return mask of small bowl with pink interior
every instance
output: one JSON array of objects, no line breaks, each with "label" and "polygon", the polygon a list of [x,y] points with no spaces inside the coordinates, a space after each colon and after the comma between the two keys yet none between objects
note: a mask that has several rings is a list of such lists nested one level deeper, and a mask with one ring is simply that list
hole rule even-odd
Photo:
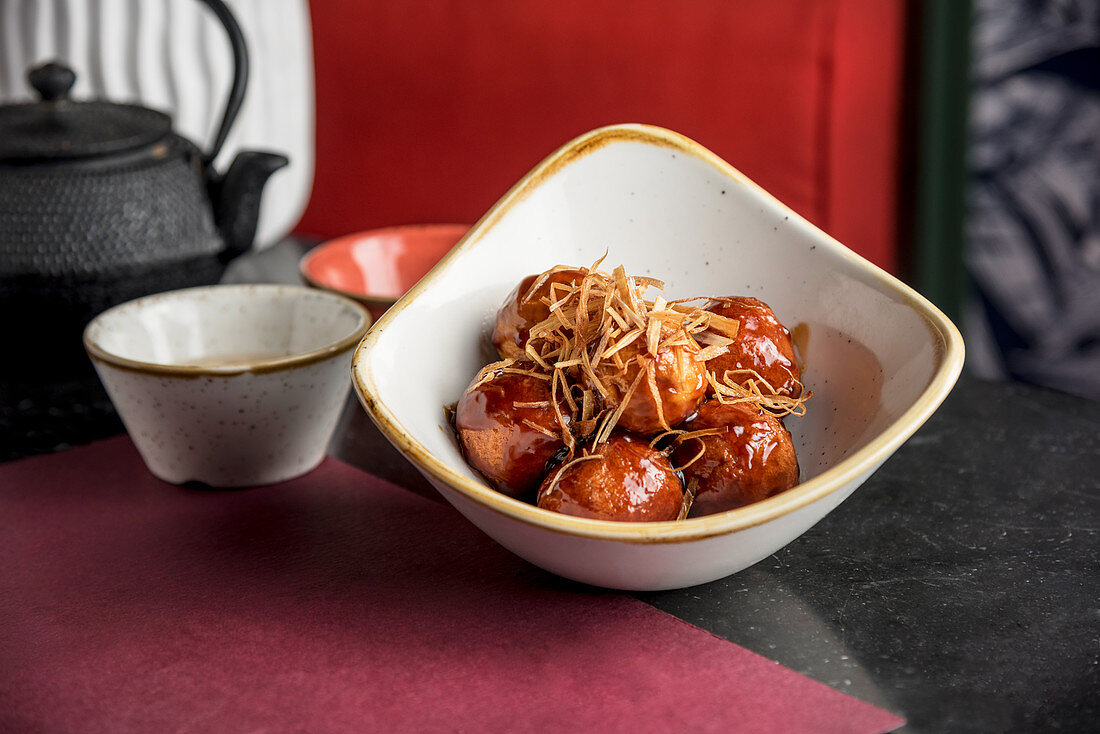
[{"label": "small bowl with pink interior", "polygon": [[348,369],[353,351],[372,321],[365,307],[345,297],[299,286],[269,285],[219,285],[168,292],[134,300],[105,311],[90,322],[84,333],[84,346],[127,430],[152,474],[176,485],[194,480],[214,487],[256,486],[287,480],[315,468],[323,458],[349,391]]},{"label": "small bowl with pink interior", "polygon": [[367,306],[376,320],[432,268],[469,231],[469,224],[411,224],[375,229],[344,236],[324,242],[304,255],[298,266],[304,280],[311,285],[353,298]]}]

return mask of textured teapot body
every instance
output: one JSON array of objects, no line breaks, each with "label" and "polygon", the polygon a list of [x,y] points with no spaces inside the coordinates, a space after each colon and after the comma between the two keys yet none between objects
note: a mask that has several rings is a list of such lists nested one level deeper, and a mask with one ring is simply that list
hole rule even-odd
[{"label": "textured teapot body", "polygon": [[90,318],[113,305],[156,292],[217,282],[226,267],[223,239],[215,228],[212,210],[198,166],[201,160],[192,145],[179,137],[166,139],[163,152],[129,161],[114,157],[90,164],[61,162],[29,166],[0,166],[0,314],[4,315],[3,337],[18,356],[0,368],[0,375],[13,380],[54,379],[87,371],[78,336]]},{"label": "textured teapot body", "polygon": [[133,274],[172,265],[220,274],[222,238],[215,227],[212,208],[200,170],[201,156],[186,140],[170,135],[151,152],[140,156],[117,156],[91,161],[63,161],[20,166],[0,166],[0,277],[39,276],[46,278],[110,278],[127,273]]}]

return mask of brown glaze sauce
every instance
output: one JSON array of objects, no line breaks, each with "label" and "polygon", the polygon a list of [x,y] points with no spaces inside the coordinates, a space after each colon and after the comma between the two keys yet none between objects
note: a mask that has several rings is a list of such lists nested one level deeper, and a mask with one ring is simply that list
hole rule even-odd
[{"label": "brown glaze sauce", "polygon": [[[548,404],[551,398],[549,383],[536,377],[502,372],[475,389],[467,389],[456,407],[454,424],[465,459],[503,493],[516,496],[532,491],[542,479],[546,462],[564,445],[558,436],[560,427],[553,409]],[[534,403],[547,402],[547,407],[517,407],[516,403]]]},{"label": "brown glaze sauce", "polygon": [[770,307],[760,300],[750,297],[735,297],[722,299],[708,308],[712,312],[740,322],[736,341],[730,347],[728,353],[709,360],[707,365],[720,381],[726,370],[753,369],[777,391],[795,398],[801,395],[801,370],[798,364],[790,332],[778,319]]},{"label": "brown glaze sauce", "polygon": [[756,502],[788,489],[798,483],[799,469],[790,433],[780,421],[769,413],[754,406],[745,404],[724,405],[714,400],[702,405],[697,415],[680,427],[688,431],[710,428],[724,428],[726,432],[687,440],[673,453],[672,460],[678,466],[686,464],[703,448],[703,454],[683,470],[689,485],[697,483],[696,494],[689,516],[693,517],[720,512]]},{"label": "brown glaze sauce", "polygon": [[598,458],[565,465],[549,474],[540,487],[537,504],[541,508],[574,516],[617,521],[660,521],[677,519],[683,499],[683,486],[669,461],[660,451],[650,448],[644,440],[623,434],[616,434],[592,451]]}]

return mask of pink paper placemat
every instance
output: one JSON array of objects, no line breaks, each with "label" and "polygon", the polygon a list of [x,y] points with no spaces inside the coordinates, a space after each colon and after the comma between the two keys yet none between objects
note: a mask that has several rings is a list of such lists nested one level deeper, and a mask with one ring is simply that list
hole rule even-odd
[{"label": "pink paper placemat", "polygon": [[555,731],[885,732],[903,724],[900,718],[806,678],[628,596],[560,584],[491,542],[454,512],[332,459],[306,477],[280,485],[229,493],[172,487],[149,476],[128,438],[120,437],[57,454],[0,465],[0,731],[144,732]]}]

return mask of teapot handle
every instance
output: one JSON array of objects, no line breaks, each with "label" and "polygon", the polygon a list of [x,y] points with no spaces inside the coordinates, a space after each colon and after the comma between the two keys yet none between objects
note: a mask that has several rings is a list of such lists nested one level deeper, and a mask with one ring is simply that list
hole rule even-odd
[{"label": "teapot handle", "polygon": [[220,152],[243,103],[249,75],[249,58],[244,36],[241,27],[223,0],[198,0],[212,10],[225,30],[231,46],[234,60],[234,74],[222,118],[211,148],[204,156],[204,163],[209,169]]}]

